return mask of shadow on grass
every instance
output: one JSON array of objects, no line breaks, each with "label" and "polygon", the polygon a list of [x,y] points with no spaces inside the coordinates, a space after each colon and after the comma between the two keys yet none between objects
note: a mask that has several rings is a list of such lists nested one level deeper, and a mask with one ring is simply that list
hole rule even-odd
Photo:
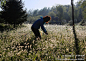
[{"label": "shadow on grass", "polygon": [[[32,52],[29,52],[34,50],[32,49],[36,49],[36,45],[34,44],[36,44],[35,37],[33,35],[30,39],[29,37],[27,41],[25,41],[18,43],[15,45],[16,49],[14,47],[13,51],[16,51],[17,48],[18,52],[17,55],[21,50],[22,48],[23,52],[25,49],[27,51],[25,57],[26,57],[30,54],[28,53],[34,54],[32,53],[34,52],[30,53]],[[15,56],[10,57],[9,60],[16,61],[17,58],[17,61],[21,61],[24,60],[20,57],[22,56],[13,55]],[[2,61],[5,61],[6,58],[3,58]],[[9,48],[12,49],[12,47],[8,47],[5,49]]]},{"label": "shadow on grass", "polygon": [[9,30],[9,27],[7,26],[1,26],[0,24],[0,31],[2,32],[6,30]]},{"label": "shadow on grass", "polygon": [[[32,50],[32,52],[34,48],[35,50],[36,46],[35,43],[36,45],[36,40],[34,36],[32,37],[26,41],[22,42],[21,43],[16,45],[16,47],[23,47],[22,48],[24,52],[25,49],[28,51],[27,56],[29,52],[30,53],[29,51]],[[18,48],[18,49],[19,49],[20,48]]]},{"label": "shadow on grass", "polygon": [[8,31],[6,32],[13,30],[15,30],[22,27],[26,27],[22,25],[20,26],[17,25],[15,28],[13,26],[9,25],[0,25],[0,30],[1,32]]}]

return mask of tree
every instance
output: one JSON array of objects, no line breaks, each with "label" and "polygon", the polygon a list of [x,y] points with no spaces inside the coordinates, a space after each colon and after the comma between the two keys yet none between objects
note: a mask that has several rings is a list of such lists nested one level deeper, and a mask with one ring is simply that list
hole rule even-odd
[{"label": "tree", "polygon": [[16,25],[21,24],[28,19],[27,18],[26,10],[23,10],[23,4],[21,0],[8,0],[10,1],[6,1],[6,5],[3,5],[2,8],[3,12],[2,10],[1,15],[2,13],[1,17],[4,18],[5,22],[5,23],[14,24],[14,28],[15,26]]},{"label": "tree", "polygon": [[75,11],[75,17],[77,20],[77,22],[80,22],[83,18],[82,12],[82,8],[80,6],[82,5],[77,2],[75,9],[76,13]]},{"label": "tree", "polygon": [[48,15],[52,17],[55,17],[57,15],[53,12],[54,11],[48,13]]},{"label": "tree", "polygon": [[52,11],[47,14],[52,17],[50,18],[52,19],[51,22],[55,22],[54,18],[56,17],[56,14]]},{"label": "tree", "polygon": [[86,21],[86,1],[84,0],[82,3],[81,8],[82,6],[83,12],[83,17]]},{"label": "tree", "polygon": [[62,21],[63,15],[63,6],[59,5],[58,7],[57,5],[57,16],[59,17],[59,21],[63,22]]},{"label": "tree", "polygon": [[78,3],[80,4],[82,9],[83,19],[86,20],[86,0],[80,0]]},{"label": "tree", "polygon": [[68,10],[68,14],[70,19],[72,19],[72,12],[71,5]]},{"label": "tree", "polygon": [[70,18],[69,13],[69,9],[70,5],[64,5],[63,8],[63,19],[66,20],[67,24],[69,22]]},{"label": "tree", "polygon": [[6,1],[7,0],[0,0],[0,9],[3,4],[5,5]]},{"label": "tree", "polygon": [[[73,26],[73,31],[75,42],[76,51],[75,49],[76,54],[77,56],[80,52],[78,42],[79,41],[76,34],[75,30],[74,17],[74,7],[73,0],[71,0],[72,10],[72,14]],[[78,59],[78,57],[75,58]],[[78,61],[78,60],[77,59],[77,61]]]},{"label": "tree", "polygon": [[39,11],[38,14],[39,15],[45,16],[48,15],[49,11],[48,11],[47,7],[45,7]]},{"label": "tree", "polygon": [[39,9],[35,10],[34,9],[33,16],[37,16],[38,14],[38,10]]},{"label": "tree", "polygon": [[54,6],[52,7],[50,13],[51,11],[54,12],[56,15],[57,13],[57,11],[56,6]]},{"label": "tree", "polygon": [[31,9],[27,12],[28,16],[28,17],[33,15],[33,11]]}]

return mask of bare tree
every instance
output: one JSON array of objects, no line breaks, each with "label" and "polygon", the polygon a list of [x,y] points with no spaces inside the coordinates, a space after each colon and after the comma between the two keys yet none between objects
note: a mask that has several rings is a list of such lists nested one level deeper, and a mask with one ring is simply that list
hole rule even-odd
[{"label": "bare tree", "polygon": [[[76,49],[75,50],[77,56],[79,53],[79,48],[78,41],[79,41],[76,34],[75,30],[74,17],[74,11],[73,0],[71,0],[72,10],[72,14],[73,26],[73,31],[75,42],[75,47]],[[78,57],[75,58],[78,59]]]}]

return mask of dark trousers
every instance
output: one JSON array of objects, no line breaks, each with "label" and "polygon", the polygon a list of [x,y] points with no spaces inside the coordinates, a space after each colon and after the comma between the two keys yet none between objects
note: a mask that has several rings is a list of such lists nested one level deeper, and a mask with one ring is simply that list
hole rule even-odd
[{"label": "dark trousers", "polygon": [[32,27],[31,28],[37,39],[39,37],[41,40],[41,36],[39,30]]}]

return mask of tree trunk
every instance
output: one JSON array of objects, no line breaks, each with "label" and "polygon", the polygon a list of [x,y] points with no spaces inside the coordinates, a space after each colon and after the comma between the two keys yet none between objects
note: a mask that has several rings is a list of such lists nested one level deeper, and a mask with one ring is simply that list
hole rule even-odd
[{"label": "tree trunk", "polygon": [[[79,39],[78,41],[77,36],[75,30],[74,17],[74,9],[73,4],[73,0],[71,0],[72,10],[72,14],[73,26],[73,31],[75,42],[75,46],[76,50],[75,48],[76,55],[78,55],[79,55],[79,47],[78,43]],[[77,59],[79,58],[76,56],[76,60]]]}]

